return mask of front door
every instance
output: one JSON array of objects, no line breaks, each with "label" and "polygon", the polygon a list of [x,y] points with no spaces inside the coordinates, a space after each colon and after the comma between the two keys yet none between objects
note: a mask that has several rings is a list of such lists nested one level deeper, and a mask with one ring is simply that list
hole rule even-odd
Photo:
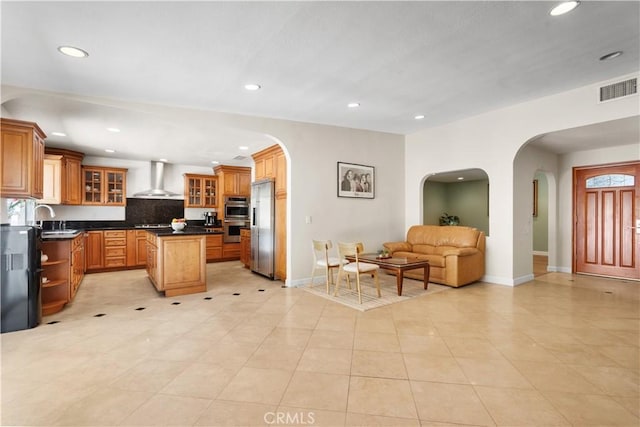
[{"label": "front door", "polygon": [[574,245],[574,272],[630,279],[640,280],[640,161],[622,164],[574,168],[574,206],[575,212]]}]

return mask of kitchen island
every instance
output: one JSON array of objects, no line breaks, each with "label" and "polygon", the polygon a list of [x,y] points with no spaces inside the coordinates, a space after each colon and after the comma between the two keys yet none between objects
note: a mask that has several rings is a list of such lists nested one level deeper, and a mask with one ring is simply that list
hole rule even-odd
[{"label": "kitchen island", "polygon": [[200,227],[187,227],[182,231],[174,231],[170,228],[156,229],[147,230],[147,263],[146,267],[149,278],[158,291],[169,297],[206,291],[206,235],[211,234]]}]

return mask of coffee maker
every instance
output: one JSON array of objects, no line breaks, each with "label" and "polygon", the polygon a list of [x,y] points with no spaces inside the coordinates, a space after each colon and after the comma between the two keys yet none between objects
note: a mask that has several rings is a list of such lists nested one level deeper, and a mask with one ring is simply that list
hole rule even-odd
[{"label": "coffee maker", "polygon": [[209,226],[213,227],[215,226],[219,226],[219,223],[217,217],[217,212],[215,211],[204,212],[204,219],[205,217],[204,224],[205,226]]}]

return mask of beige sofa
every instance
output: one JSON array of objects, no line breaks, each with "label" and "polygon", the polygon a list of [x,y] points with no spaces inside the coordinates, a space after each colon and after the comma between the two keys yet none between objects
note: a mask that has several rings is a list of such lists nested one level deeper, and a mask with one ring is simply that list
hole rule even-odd
[{"label": "beige sofa", "polygon": [[[403,242],[392,242],[384,243],[384,247],[395,257],[419,258],[429,261],[430,267],[430,281],[436,283],[457,287],[471,283],[478,280],[485,274],[485,233],[472,227],[457,226],[417,225],[410,227],[407,233],[407,240]],[[405,271],[405,277],[423,280],[423,269]]]}]

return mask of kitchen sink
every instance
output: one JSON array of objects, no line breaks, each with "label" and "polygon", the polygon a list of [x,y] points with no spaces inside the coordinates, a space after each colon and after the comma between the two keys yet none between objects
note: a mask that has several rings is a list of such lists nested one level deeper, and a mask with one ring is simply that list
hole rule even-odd
[{"label": "kitchen sink", "polygon": [[67,229],[63,230],[51,230],[43,231],[42,234],[43,237],[50,236],[70,235],[79,233],[79,231],[75,229]]}]

